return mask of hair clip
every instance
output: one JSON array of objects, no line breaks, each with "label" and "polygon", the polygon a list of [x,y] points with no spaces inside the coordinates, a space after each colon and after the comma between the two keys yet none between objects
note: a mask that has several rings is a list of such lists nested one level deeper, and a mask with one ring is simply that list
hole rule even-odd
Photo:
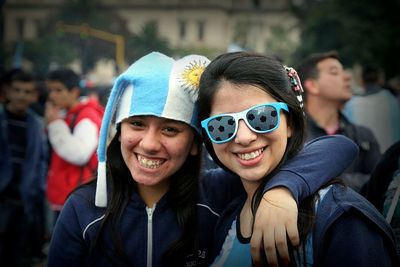
[{"label": "hair clip", "polygon": [[299,77],[295,69],[291,67],[285,66],[284,67],[290,80],[292,90],[295,92],[297,99],[299,102],[300,106],[303,110],[304,115],[304,104],[302,94],[304,91]]}]

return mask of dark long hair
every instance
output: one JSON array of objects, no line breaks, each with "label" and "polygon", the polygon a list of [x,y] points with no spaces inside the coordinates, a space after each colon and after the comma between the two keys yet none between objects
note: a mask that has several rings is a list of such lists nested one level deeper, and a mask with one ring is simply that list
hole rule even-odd
[{"label": "dark long hair", "polygon": [[[286,103],[289,108],[289,113],[286,113],[288,124],[293,130],[292,135],[288,140],[286,149],[282,159],[274,171],[266,176],[254,195],[252,201],[252,210],[254,215],[263,197],[263,189],[268,180],[277,173],[283,164],[290,158],[296,155],[303,145],[305,136],[305,119],[303,111],[295,94],[292,89],[288,74],[281,62],[277,61],[276,58],[252,53],[242,52],[235,52],[220,55],[209,64],[202,75],[200,80],[199,99],[199,114],[200,120],[206,119],[210,114],[215,94],[220,88],[222,82],[226,81],[238,85],[254,85],[267,93],[278,101]],[[307,234],[313,223],[312,219],[313,209],[313,196],[311,198],[301,203],[299,215],[299,228],[301,241],[305,241]],[[203,134],[205,146],[216,163],[225,169],[229,171],[218,159],[212,146],[211,142],[203,130]]]},{"label": "dark long hair", "polygon": [[[111,141],[107,149],[107,177],[109,189],[111,193],[108,205],[106,209],[105,216],[100,227],[95,241],[92,250],[96,247],[101,248],[115,265],[122,266],[127,266],[131,265],[124,249],[122,239],[117,229],[132,194],[136,189],[136,183],[132,178],[131,174],[122,157],[119,138],[120,134],[120,124],[117,128],[117,133]],[[165,266],[180,266],[184,260],[185,256],[195,251],[197,244],[196,206],[198,185],[198,176],[200,172],[201,160],[201,149],[199,136],[195,133],[195,140],[199,147],[199,153],[196,155],[189,155],[182,166],[171,178],[171,182],[168,194],[169,199],[176,214],[177,221],[182,233],[170,247],[163,257],[163,262]],[[111,237],[115,250],[115,254],[111,255],[105,248],[101,241],[104,236],[106,228],[111,230]]]}]

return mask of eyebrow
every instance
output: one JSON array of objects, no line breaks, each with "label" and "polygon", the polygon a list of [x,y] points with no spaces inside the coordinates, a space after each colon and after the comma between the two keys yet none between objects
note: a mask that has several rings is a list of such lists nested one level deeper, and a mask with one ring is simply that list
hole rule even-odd
[{"label": "eyebrow", "polygon": [[142,115],[133,115],[127,118],[129,120],[134,120],[135,118],[139,118],[143,119],[147,117],[152,117],[160,119],[162,122],[163,123],[173,123],[186,125],[186,123],[181,121],[176,120],[163,117],[161,117],[149,114],[144,114]]}]

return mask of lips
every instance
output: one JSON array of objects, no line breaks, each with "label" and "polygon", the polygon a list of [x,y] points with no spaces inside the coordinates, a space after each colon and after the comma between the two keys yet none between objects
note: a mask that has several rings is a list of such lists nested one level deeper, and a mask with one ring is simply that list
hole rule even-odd
[{"label": "lips", "polygon": [[137,157],[139,164],[143,167],[151,169],[155,169],[160,167],[165,161],[166,160],[160,160],[150,159],[145,157],[141,155],[138,155]]},{"label": "lips", "polygon": [[237,155],[240,159],[245,160],[251,160],[256,158],[261,155],[264,150],[264,148],[263,148],[247,153],[237,153]]}]

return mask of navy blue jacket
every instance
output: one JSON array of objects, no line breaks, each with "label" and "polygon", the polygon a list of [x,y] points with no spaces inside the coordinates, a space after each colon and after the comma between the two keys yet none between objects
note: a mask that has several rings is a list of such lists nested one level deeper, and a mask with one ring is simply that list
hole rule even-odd
[{"label": "navy blue jacket", "polygon": [[[340,177],[343,182],[354,190],[363,194],[364,186],[369,179],[372,172],[375,166],[378,162],[381,156],[380,149],[378,142],[371,130],[363,126],[351,123],[342,113],[339,113],[339,128],[336,133],[344,135],[354,141],[358,145],[359,151],[358,157],[353,162],[344,172]],[[327,135],[327,132],[314,121],[311,116],[308,116],[307,121],[307,139],[310,140],[322,136]]]},{"label": "navy blue jacket", "polygon": [[[38,115],[31,110],[28,110],[27,115],[27,124],[26,133],[27,145],[25,155],[25,159],[22,165],[20,191],[24,207],[26,214],[31,214],[37,204],[42,202],[44,198],[45,182],[47,169],[48,153],[47,143],[43,121]],[[13,171],[11,159],[11,150],[8,135],[7,113],[5,111],[3,105],[0,105],[0,196],[10,183],[12,183]]]},{"label": "navy blue jacket", "polygon": [[365,267],[386,266],[400,266],[400,262],[396,253],[395,239],[390,225],[386,223],[384,218],[369,201],[348,187],[338,185],[331,188],[319,205],[316,217],[316,223],[313,234],[314,260],[315,266],[361,266]]},{"label": "navy blue jacket", "polygon": [[[105,238],[110,241],[105,243],[106,249],[112,256],[108,258],[105,252],[96,251],[89,253],[90,248],[96,238],[97,230],[104,217],[105,208],[95,208],[94,201],[95,188],[94,184],[76,190],[68,199],[57,222],[51,242],[48,260],[48,267],[77,266],[116,266],[110,259],[116,259],[108,231]],[[130,266],[161,266],[161,260],[162,256],[171,244],[181,233],[177,223],[175,214],[169,202],[168,193],[158,202],[150,218],[146,210],[146,205],[138,195],[134,192],[121,219],[121,223],[119,227],[123,245],[129,258]],[[315,191],[331,177],[337,175],[347,167],[353,160],[357,153],[357,146],[349,139],[342,136],[324,137],[309,144],[292,160],[288,162],[266,187],[268,189],[277,186],[284,186],[290,189],[296,199],[301,199]],[[198,217],[199,249],[196,255],[188,255],[185,260],[187,266],[207,266],[213,259],[212,255],[214,236],[214,228],[220,215],[233,198],[244,193],[240,179],[219,169],[213,169],[205,173],[200,179],[200,190],[198,202]],[[148,261],[147,252],[151,255]]]},{"label": "navy blue jacket", "polygon": [[[383,217],[370,202],[350,188],[345,186],[336,184],[331,187],[320,203],[316,214],[314,226],[312,230],[313,266],[322,266],[327,267],[331,266],[352,267],[356,266],[371,267],[399,266],[400,262],[396,253],[394,236],[392,230]],[[214,255],[218,255],[224,242],[232,223],[239,215],[244,203],[246,199],[246,193],[236,198],[227,208],[221,216],[216,227]]]}]

